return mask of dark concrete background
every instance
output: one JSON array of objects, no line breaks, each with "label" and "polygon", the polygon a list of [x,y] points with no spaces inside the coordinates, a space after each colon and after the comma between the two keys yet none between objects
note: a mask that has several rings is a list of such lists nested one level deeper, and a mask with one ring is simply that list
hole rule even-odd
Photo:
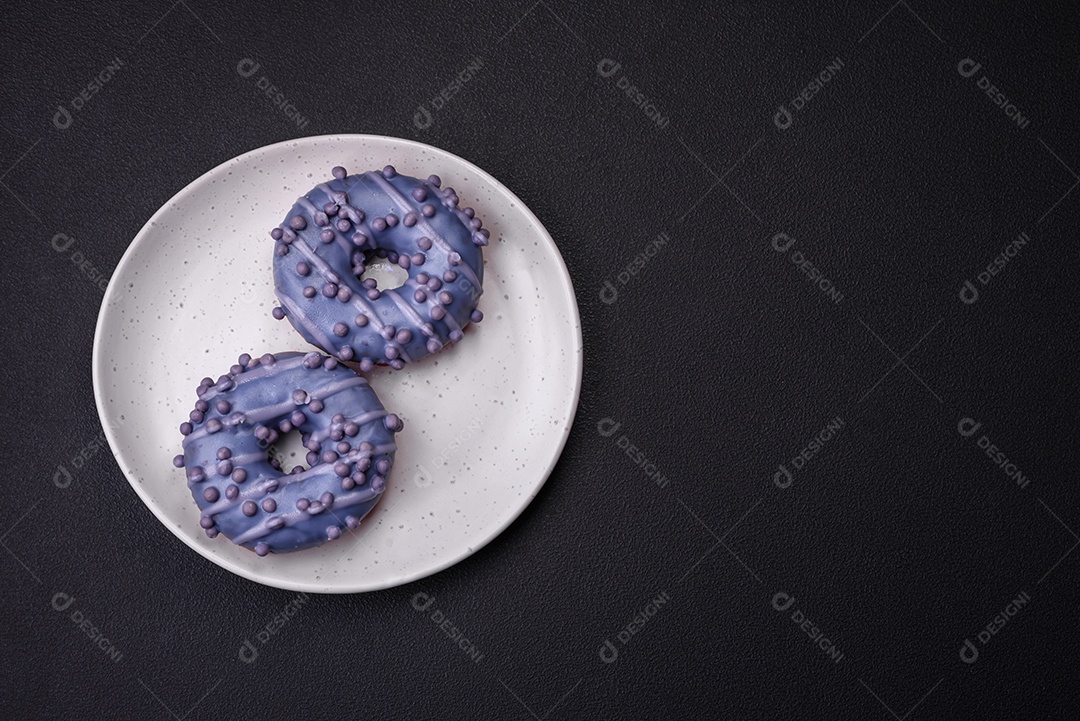
[{"label": "dark concrete background", "polygon": [[[877,2],[789,8],[755,2],[734,4],[406,3],[234,6],[183,0],[110,6],[33,3],[4,8],[0,118],[6,357],[2,433],[10,503],[0,509],[1,715],[6,718],[780,718],[1073,718],[1077,717],[1078,498],[1078,174],[1078,12],[1072,4]],[[301,597],[236,578],[183,546],[137,499],[101,439],[90,377],[91,342],[105,279],[150,214],[201,173],[247,150],[302,135],[359,132],[419,139],[465,157],[498,177],[530,206],[555,237],[573,276],[584,325],[585,375],[577,421],[561,461],[534,504],[496,541],[452,569],[405,587],[365,595]],[[477,662],[438,626],[444,615],[481,653]],[[262,76],[288,101],[278,106],[259,89]],[[247,641],[259,652],[250,664],[240,657]]]}]

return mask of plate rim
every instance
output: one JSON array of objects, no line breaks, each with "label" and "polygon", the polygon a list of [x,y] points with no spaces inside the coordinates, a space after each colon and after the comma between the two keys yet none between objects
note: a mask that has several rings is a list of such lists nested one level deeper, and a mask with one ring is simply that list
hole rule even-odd
[{"label": "plate rim", "polygon": [[[165,528],[203,558],[224,570],[258,584],[280,589],[323,594],[365,593],[406,585],[441,572],[473,555],[497,538],[518,519],[543,488],[561,457],[576,419],[583,379],[584,350],[581,318],[572,278],[562,254],[549,231],[527,205],[509,188],[488,172],[452,152],[418,141],[377,134],[341,133],[288,139],[249,150],[220,163],[189,182],[160,206],[143,225],[131,240],[113,271],[99,308],[94,334],[91,363],[93,390],[98,417],[114,458],[125,478],[142,502]],[[363,586],[282,580],[260,576],[197,544],[195,539],[171,523],[158,508],[135,477],[135,473],[123,459],[120,444],[105,412],[102,370],[102,329],[111,304],[119,292],[120,280],[137,249],[162,215],[204,183],[227,168],[251,157],[281,147],[323,142],[371,140],[398,143],[449,155],[481,178],[494,185],[520,206],[526,216],[553,248],[564,288],[570,299],[571,319],[576,338],[573,386],[565,425],[555,444],[554,452],[539,480],[514,511],[491,533],[479,543],[467,547],[464,553],[450,556],[418,575],[393,578],[375,585]]]}]

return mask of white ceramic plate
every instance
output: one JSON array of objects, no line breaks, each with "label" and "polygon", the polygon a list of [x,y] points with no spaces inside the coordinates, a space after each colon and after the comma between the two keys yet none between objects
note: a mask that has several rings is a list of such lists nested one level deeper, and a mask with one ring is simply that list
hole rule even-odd
[{"label": "white ceramic plate", "polygon": [[[582,340],[577,306],[569,274],[553,240],[530,210],[495,178],[455,155],[417,142],[371,135],[334,135],[274,144],[242,155],[199,177],[164,205],[138,233],[113,274],[99,315],[93,352],[93,380],[98,411],[113,452],[135,491],[166,527],[199,553],[234,573],[271,586],[310,592],[362,592],[400,585],[442,570],[475,552],[504,530],[537,494],[561,453],[577,407],[582,374]],[[285,321],[275,321],[270,232],[297,199],[341,164],[354,173],[388,165],[413,176],[440,175],[483,220],[493,235],[485,253],[484,322],[470,327],[463,342],[400,371],[377,369],[370,380],[387,408],[404,418],[396,459],[384,497],[355,532],[318,548],[261,558],[222,537],[206,538],[183,474],[170,461],[182,448],[178,427],[196,400],[195,389],[202,377],[224,374],[240,354],[312,349]]]}]

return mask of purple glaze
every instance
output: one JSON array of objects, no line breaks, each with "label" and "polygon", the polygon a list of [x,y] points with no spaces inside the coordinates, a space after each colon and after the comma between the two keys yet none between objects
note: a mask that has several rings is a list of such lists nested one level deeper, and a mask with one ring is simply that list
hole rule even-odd
[{"label": "purple glaze", "polygon": [[[201,385],[201,401],[207,409],[183,439],[184,454],[173,461],[183,463],[193,497],[201,510],[200,524],[212,538],[219,533],[261,555],[293,551],[319,545],[340,535],[347,518],[362,519],[381,498],[383,488],[354,483],[353,477],[374,465],[392,467],[395,450],[394,435],[402,426],[397,416],[386,412],[367,380],[319,353],[282,353],[253,360],[244,354],[241,373],[228,375]],[[321,461],[309,469],[287,474],[268,458],[267,447],[295,426],[312,452],[307,461]],[[353,487],[345,488],[341,479],[349,480]]]},{"label": "purple glaze", "polygon": [[[333,169],[334,179],[321,184],[299,199],[272,235],[279,234],[294,252],[288,256],[274,256],[275,287],[283,315],[306,340],[343,360],[354,361],[365,370],[378,363],[400,368],[463,338],[462,329],[477,318],[474,312],[482,290],[483,268],[482,247],[489,237],[471,209],[457,209],[457,196],[452,188],[440,189],[441,179],[432,175],[425,181],[397,173],[392,167],[349,177],[340,166]],[[410,276],[400,289],[378,289],[372,281],[362,283],[352,269],[362,266],[365,255],[379,255],[399,264]],[[319,225],[323,215],[337,215],[338,221],[325,226]],[[386,326],[400,330],[387,339],[381,332]],[[437,294],[445,281],[446,291]]]}]

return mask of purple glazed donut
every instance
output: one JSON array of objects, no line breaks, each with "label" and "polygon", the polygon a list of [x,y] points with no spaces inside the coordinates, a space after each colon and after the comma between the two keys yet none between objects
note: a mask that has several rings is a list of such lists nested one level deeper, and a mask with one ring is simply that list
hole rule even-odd
[{"label": "purple glazed donut", "polygon": [[[201,525],[212,539],[220,533],[261,556],[315,547],[355,529],[383,494],[396,449],[395,434],[403,425],[397,416],[386,411],[366,379],[322,354],[289,352],[253,358],[246,353],[217,382],[205,377],[197,389],[198,401],[181,428],[184,454],[175,457],[174,466],[185,468],[189,488],[201,512]],[[310,468],[297,466],[285,474],[278,461],[269,458],[268,448],[292,430],[300,431]]]},{"label": "purple glazed donut", "polygon": [[[381,171],[348,176],[342,166],[332,169],[333,179],[320,184],[297,201],[281,225],[273,229],[275,290],[281,305],[273,310],[276,319],[286,318],[306,340],[343,361],[357,363],[365,373],[376,364],[388,364],[398,369],[463,339],[463,327],[484,317],[476,306],[482,292],[483,270],[482,246],[488,245],[489,234],[471,208],[459,209],[457,194],[432,174],[426,181],[399,174],[389,165]],[[359,280],[371,255],[387,259],[409,272],[407,281],[399,288],[379,289],[374,279]]]}]

